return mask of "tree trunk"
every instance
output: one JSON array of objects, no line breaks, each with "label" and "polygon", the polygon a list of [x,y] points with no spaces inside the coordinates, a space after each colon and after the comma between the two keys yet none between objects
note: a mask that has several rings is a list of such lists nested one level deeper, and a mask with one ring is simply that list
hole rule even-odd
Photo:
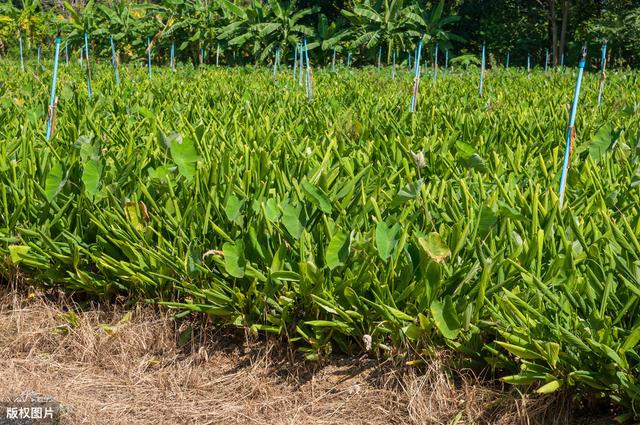
[{"label": "tree trunk", "polygon": [[552,61],[553,66],[557,65],[558,59],[558,28],[557,21],[556,0],[537,0],[538,4],[544,9],[546,9],[546,14],[548,22],[548,31],[549,41],[551,49]]},{"label": "tree trunk", "polygon": [[565,54],[566,48],[566,37],[568,22],[569,10],[570,4],[570,0],[562,0],[562,20],[560,36],[560,57],[563,58]]},{"label": "tree trunk", "polygon": [[556,0],[549,0],[549,13],[550,25],[552,49],[552,63],[554,67],[558,65],[558,28],[557,21]]}]

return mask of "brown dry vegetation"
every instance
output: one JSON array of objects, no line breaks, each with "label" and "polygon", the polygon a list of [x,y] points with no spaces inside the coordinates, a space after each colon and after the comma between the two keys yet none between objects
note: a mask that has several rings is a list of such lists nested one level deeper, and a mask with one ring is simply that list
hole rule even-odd
[{"label": "brown dry vegetation", "polygon": [[51,395],[65,407],[64,424],[402,424],[489,423],[493,424],[566,423],[567,416],[558,416],[558,411],[569,412],[556,401],[526,398],[479,381],[470,374],[454,374],[438,359],[431,360],[428,366],[418,370],[368,358],[333,358],[321,364],[310,364],[299,359],[294,352],[278,343],[212,327],[205,322],[193,324],[193,337],[186,347],[179,348],[179,336],[187,324],[177,324],[168,313],[151,307],[136,307],[129,315],[120,307],[102,305],[78,306],[62,295],[27,294],[13,290],[0,294],[0,401],[9,401],[28,394]]}]

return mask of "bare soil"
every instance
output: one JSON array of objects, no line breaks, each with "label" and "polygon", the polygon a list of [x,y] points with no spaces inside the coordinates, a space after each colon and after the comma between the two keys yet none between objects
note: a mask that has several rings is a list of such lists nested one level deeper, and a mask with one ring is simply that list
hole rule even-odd
[{"label": "bare soil", "polygon": [[570,411],[561,399],[530,398],[467,373],[453,372],[439,358],[418,369],[364,356],[359,358],[334,357],[321,363],[304,362],[292,349],[279,342],[245,335],[241,332],[215,328],[206,320],[196,323],[176,322],[169,313],[150,307],[139,307],[129,310],[112,305],[78,305],[63,296],[7,291],[0,298],[0,401],[9,401],[34,394],[51,397],[63,404],[63,424],[345,424],[504,424],[567,423]]}]

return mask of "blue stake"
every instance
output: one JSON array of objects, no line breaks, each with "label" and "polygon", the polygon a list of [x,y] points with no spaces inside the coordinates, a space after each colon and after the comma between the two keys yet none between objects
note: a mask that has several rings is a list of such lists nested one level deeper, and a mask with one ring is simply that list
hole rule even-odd
[{"label": "blue stake", "polygon": [[293,80],[295,84],[297,72],[297,64],[298,48],[298,44],[296,44],[296,46],[294,48],[294,57],[293,76]]},{"label": "blue stake", "polygon": [[92,93],[91,88],[90,65],[89,60],[89,55],[88,36],[86,30],[84,33],[86,64],[86,71],[88,87],[88,97],[91,97]]},{"label": "blue stake", "polygon": [[147,51],[148,55],[148,71],[149,79],[153,78],[152,77],[151,58],[151,53],[150,38],[151,37],[147,36],[147,41],[148,47]]},{"label": "blue stake", "polygon": [[550,50],[546,49],[545,56],[545,73],[548,69],[549,57],[549,51]]},{"label": "blue stake", "polygon": [[277,72],[278,51],[278,48],[276,48],[275,52],[273,70],[273,75],[274,81],[276,80]]},{"label": "blue stake", "polygon": [[417,104],[417,97],[419,88],[420,72],[420,58],[422,47],[422,40],[419,40],[418,46],[416,50],[416,58],[414,70],[414,84],[412,94],[410,109],[411,113],[415,112]]},{"label": "blue stake", "polygon": [[438,55],[439,45],[437,42],[435,47],[434,64],[434,73],[433,78],[435,82],[437,80],[438,66]]},{"label": "blue stake", "polygon": [[58,60],[61,40],[58,34],[55,41],[55,47],[54,66],[52,82],[50,98],[49,109],[49,114],[47,122],[46,135],[46,140],[49,140],[51,136],[52,125],[53,121],[55,102],[55,96],[57,76],[58,66]]},{"label": "blue stake", "polygon": [[302,85],[303,81],[304,58],[303,46],[302,42],[301,44],[300,42],[299,53],[299,64],[298,62],[299,70],[299,76],[298,74],[299,81],[299,85]]},{"label": "blue stake", "polygon": [[20,32],[19,38],[20,56],[21,71],[24,71],[24,65],[23,54],[23,50],[22,37]]},{"label": "blue stake", "polygon": [[606,58],[607,46],[607,42],[605,41],[602,47],[601,64],[601,72],[600,85],[598,99],[598,106],[601,106],[604,92],[606,76]]},{"label": "blue stake", "polygon": [[381,67],[382,46],[379,47],[378,56],[378,60],[377,67],[379,71]]},{"label": "blue stake", "polygon": [[449,55],[449,50],[447,47],[445,50],[445,71],[449,70],[448,69]]},{"label": "blue stake", "polygon": [[578,69],[578,75],[576,83],[573,101],[571,109],[570,118],[566,136],[565,150],[559,192],[559,202],[561,209],[563,205],[566,187],[568,170],[570,159],[570,155],[572,148],[572,138],[575,121],[579,99],[583,74],[586,62],[586,45],[582,50],[582,56],[579,62]]},{"label": "blue stake", "polygon": [[392,80],[396,79],[395,78],[396,64],[396,51],[393,52],[392,63]]},{"label": "blue stake", "polygon": [[350,68],[351,64],[351,52],[349,49],[348,54],[347,63],[347,67]]},{"label": "blue stake", "polygon": [[220,48],[219,44],[217,44],[216,53],[216,67],[219,67],[219,60]]},{"label": "blue stake", "polygon": [[509,69],[510,59],[510,52],[507,52],[506,61],[506,69]]},{"label": "blue stake", "polygon": [[531,70],[531,56],[529,53],[527,56],[527,70],[529,74]]},{"label": "blue stake", "polygon": [[170,53],[171,70],[175,72],[175,41],[172,41]]},{"label": "blue stake", "polygon": [[485,56],[486,52],[486,46],[485,42],[483,42],[482,49],[481,69],[480,80],[479,91],[479,95],[481,98],[483,94],[484,76],[486,64],[486,60]]},{"label": "blue stake", "polygon": [[309,60],[308,48],[307,41],[306,37],[304,37],[304,44],[306,63],[306,71],[307,87],[307,91],[310,102],[311,101],[313,97],[312,91],[311,72]]},{"label": "blue stake", "polygon": [[119,76],[117,66],[117,65],[114,42],[113,43],[113,38],[110,34],[110,42],[112,54],[112,64],[114,69],[114,73],[116,82],[116,84],[118,87],[120,82],[119,80]]},{"label": "blue stake", "polygon": [[37,48],[37,64],[39,68],[40,65],[40,56],[41,48],[39,45]]},{"label": "blue stake", "polygon": [[564,67],[565,59],[565,54],[564,52],[561,56],[561,67]]},{"label": "blue stake", "polygon": [[335,72],[336,54],[336,47],[333,48],[332,66],[332,72]]}]

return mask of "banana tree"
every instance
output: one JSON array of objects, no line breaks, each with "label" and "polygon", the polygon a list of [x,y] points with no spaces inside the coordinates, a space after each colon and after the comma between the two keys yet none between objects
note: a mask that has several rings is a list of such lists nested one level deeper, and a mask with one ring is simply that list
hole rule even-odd
[{"label": "banana tree", "polygon": [[42,5],[40,0],[24,0],[22,9],[17,17],[17,26],[20,33],[23,37],[23,41],[26,41],[26,46],[27,50],[31,49],[32,44],[36,44],[39,45],[45,37],[47,30],[47,24],[44,13],[42,11]]},{"label": "banana tree", "polygon": [[264,6],[261,0],[252,0],[250,6],[246,8],[241,7],[228,0],[220,0],[220,4],[224,15],[228,23],[221,30],[217,39],[228,42],[229,46],[242,50],[246,49],[250,55],[254,57],[257,64],[259,56],[264,53],[264,42],[265,30],[260,24],[266,23],[269,12],[269,6]]},{"label": "banana tree", "polygon": [[[139,20],[135,18],[131,3],[125,0],[121,0],[113,3],[110,7],[103,4],[98,5],[99,20],[103,29],[105,29],[108,35],[112,36],[118,51],[123,53],[127,57],[131,58],[134,54],[132,45],[137,40],[134,40],[134,35],[139,32],[136,27],[139,25]],[[105,44],[102,54],[109,53],[110,47]]]},{"label": "banana tree", "polygon": [[[94,0],[89,0],[84,7],[74,8],[68,1],[64,1],[63,4],[69,15],[66,19],[59,19],[59,24],[63,27],[63,31],[66,35],[66,41],[74,44],[80,47],[84,56],[94,48],[90,45],[94,45],[105,37],[104,45],[109,37],[108,29],[101,24],[100,14],[95,6]],[[87,78],[90,86],[90,75],[89,62],[86,62],[87,70]]]},{"label": "banana tree", "polygon": [[392,53],[395,49],[405,50],[409,42],[409,23],[408,14],[410,10],[405,4],[404,0],[380,0],[373,2],[369,0],[365,0],[362,4],[354,7],[352,11],[343,10],[343,14],[353,25],[355,34],[354,45],[369,49],[386,47],[387,62],[391,61]]},{"label": "banana tree", "polygon": [[162,10],[163,21],[162,36],[167,45],[178,42],[177,49],[182,52],[188,51],[192,57],[198,57],[201,63],[204,59],[202,53],[204,49],[214,48],[219,45],[218,37],[221,29],[224,25],[223,13],[218,0],[211,3],[204,1],[170,0]]},{"label": "banana tree", "polygon": [[63,2],[65,8],[69,14],[69,19],[65,21],[68,25],[68,39],[72,41],[83,41],[85,31],[89,37],[104,34],[106,34],[107,30],[99,25],[99,15],[94,3],[94,0],[89,0],[83,8],[74,8],[69,2],[65,1]]},{"label": "banana tree", "polygon": [[[266,21],[255,25],[259,32],[260,36],[264,41],[264,47],[262,52],[259,57],[259,61],[263,61],[274,52],[276,48],[280,49],[286,54],[287,50],[300,42],[303,36],[312,36],[314,32],[313,28],[302,23],[303,18],[318,12],[319,8],[315,7],[298,10],[296,1],[292,0],[287,2],[280,0],[268,0],[269,12]],[[318,43],[311,43],[307,46],[310,49],[318,46]]]},{"label": "banana tree", "polygon": [[203,38],[207,37],[206,30],[215,23],[208,21],[209,14],[203,12],[203,5],[192,1],[182,0],[170,0],[163,3],[166,5],[163,11],[167,24],[166,28],[163,33],[163,37],[167,45],[176,44],[178,52],[188,52],[192,58],[196,58],[202,46]]},{"label": "banana tree", "polygon": [[[223,16],[222,11],[217,4],[209,5],[202,3],[196,3],[193,24],[194,31],[190,40],[193,46],[200,45],[199,52],[201,47],[212,49],[219,44],[218,37],[223,24]],[[206,59],[203,56],[202,61]]]},{"label": "banana tree", "polygon": [[[135,23],[132,27],[133,31],[132,43],[131,44],[135,49],[141,61],[146,63],[149,49],[153,50],[155,46],[162,37],[166,30],[172,26],[175,19],[167,15],[167,8],[158,5],[147,3],[132,6],[132,13]],[[149,38],[150,44],[146,45]],[[144,51],[143,55],[139,54]]]},{"label": "banana tree", "polygon": [[18,10],[10,3],[0,5],[0,54],[4,54],[10,41],[13,40],[17,29],[17,22]]},{"label": "banana tree", "polygon": [[344,42],[350,35],[349,31],[341,30],[347,24],[340,19],[330,23],[325,14],[320,14],[318,20],[317,27],[315,33],[315,41],[311,45],[312,47],[317,44],[320,48],[324,56],[326,56],[326,52],[331,51],[334,49],[338,52],[342,53],[344,49]]},{"label": "banana tree", "polygon": [[445,47],[451,47],[451,41],[463,41],[465,40],[446,29],[448,25],[458,21],[461,17],[454,15],[444,16],[444,11],[445,1],[441,0],[432,10],[419,2],[411,6],[407,14],[412,30],[409,35],[416,36],[421,36],[423,45],[434,45],[438,43]]}]

